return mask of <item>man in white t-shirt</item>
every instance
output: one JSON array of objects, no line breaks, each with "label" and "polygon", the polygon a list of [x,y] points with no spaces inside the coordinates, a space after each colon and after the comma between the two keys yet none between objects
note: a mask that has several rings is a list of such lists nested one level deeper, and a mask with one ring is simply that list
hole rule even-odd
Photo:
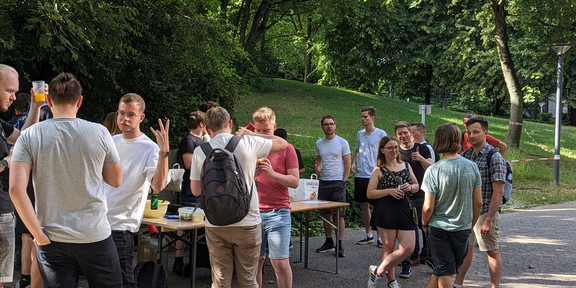
[{"label": "man in white t-shirt", "polygon": [[[205,225],[207,246],[210,252],[210,260],[212,272],[212,287],[231,287],[234,268],[236,272],[236,278],[240,287],[258,287],[256,279],[261,243],[261,220],[259,210],[259,201],[258,194],[254,179],[258,158],[267,157],[269,153],[284,150],[288,143],[278,136],[257,134],[242,128],[238,130],[237,135],[242,136],[233,153],[241,167],[244,174],[245,181],[248,187],[253,187],[249,211],[247,215],[239,222],[224,226],[217,226],[206,220]],[[208,133],[211,137],[210,144],[211,148],[224,148],[233,136],[231,133],[233,125],[228,112],[222,106],[209,109],[206,113],[205,122]],[[201,178],[201,172],[206,156],[201,147],[197,147],[194,151],[192,161],[190,177],[192,194],[199,197],[202,193]]]},{"label": "man in white t-shirt", "polygon": [[121,186],[117,188],[108,186],[107,195],[108,212],[107,217],[112,229],[112,235],[118,254],[122,271],[123,287],[135,287],[136,283],[134,275],[134,234],[139,230],[145,208],[147,196],[151,186],[153,193],[159,193],[166,185],[168,176],[169,132],[169,120],[166,121],[166,128],[159,119],[160,130],[150,130],[155,134],[157,144],[140,130],[140,124],[145,118],[145,101],[139,94],[129,93],[120,98],[117,114],[117,123],[122,134],[114,135],[113,139],[119,154],[124,180]]},{"label": "man in white t-shirt", "polygon": [[[327,115],[320,120],[325,137],[319,139],[315,145],[315,172],[318,176],[319,182],[319,186],[318,199],[339,202],[346,202],[346,184],[349,176],[351,165],[351,158],[349,144],[345,139],[335,134],[336,125],[333,116]],[[326,238],[325,242],[320,248],[316,249],[316,253],[321,253],[330,252],[335,250],[334,242],[332,237],[333,233],[333,227],[324,220],[324,225]],[[344,250],[341,242],[343,238],[345,223],[344,218],[346,211],[344,207],[339,214],[340,228],[338,237],[339,243],[338,257],[345,257]],[[320,214],[332,223],[331,210],[320,210]]]},{"label": "man in white t-shirt", "polygon": [[[376,166],[376,162],[378,153],[379,143],[382,138],[387,135],[385,131],[375,127],[374,123],[375,119],[376,109],[371,106],[362,108],[361,117],[362,124],[365,128],[358,131],[356,141],[355,151],[352,162],[351,172],[355,173],[354,180],[354,200],[360,204],[363,218],[363,222],[366,234],[357,244],[361,245],[373,243],[374,239],[370,222],[371,217],[370,206],[367,196],[367,187],[373,170]],[[382,241],[378,237],[377,245],[382,248]]]}]

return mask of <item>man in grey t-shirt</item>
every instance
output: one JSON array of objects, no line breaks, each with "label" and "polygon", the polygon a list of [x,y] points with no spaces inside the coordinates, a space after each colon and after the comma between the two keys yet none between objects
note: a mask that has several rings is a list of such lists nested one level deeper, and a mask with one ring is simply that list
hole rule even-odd
[{"label": "man in grey t-shirt", "polygon": [[[10,193],[15,207],[23,221],[34,237],[39,267],[45,284],[49,287],[76,287],[78,276],[82,271],[91,287],[121,287],[122,281],[120,266],[117,253],[111,237],[111,231],[106,216],[107,209],[104,187],[104,182],[115,187],[121,184],[122,176],[118,153],[110,135],[104,126],[76,118],[76,114],[82,103],[81,85],[72,74],[62,73],[51,81],[47,100],[55,118],[38,123],[22,133],[15,144],[12,159],[10,178]],[[37,204],[35,212],[26,193],[26,189],[31,170]]]}]

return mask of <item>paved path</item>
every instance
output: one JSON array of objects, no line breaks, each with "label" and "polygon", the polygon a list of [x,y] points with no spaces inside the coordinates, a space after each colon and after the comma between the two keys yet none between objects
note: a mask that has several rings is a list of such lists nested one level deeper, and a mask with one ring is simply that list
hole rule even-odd
[{"label": "paved path", "polygon": [[[576,287],[576,201],[563,204],[552,205],[529,209],[519,209],[501,214],[501,252],[504,266],[501,287],[519,288],[536,287]],[[355,245],[356,241],[363,237],[363,231],[347,228],[343,246],[347,256],[339,260],[339,274],[335,274],[308,269],[303,269],[303,263],[293,263],[294,287],[314,288],[329,287],[366,287],[368,266],[379,262],[381,250],[373,245]],[[490,287],[486,254],[476,251],[472,265],[469,270],[465,283],[465,287]],[[313,251],[324,242],[323,237],[310,238],[310,260],[309,267],[333,271],[334,263],[334,254],[318,254]],[[424,287],[431,273],[430,269],[423,265],[413,267],[414,273],[410,279],[399,279],[399,283],[404,287]],[[210,287],[210,273],[208,269],[200,268],[196,287]],[[264,287],[276,287],[273,270],[267,261],[264,277]],[[169,287],[188,287],[187,279],[176,276],[169,271]],[[294,243],[291,260],[297,262],[299,248],[298,243]],[[385,281],[381,281],[378,287],[386,287]]]}]

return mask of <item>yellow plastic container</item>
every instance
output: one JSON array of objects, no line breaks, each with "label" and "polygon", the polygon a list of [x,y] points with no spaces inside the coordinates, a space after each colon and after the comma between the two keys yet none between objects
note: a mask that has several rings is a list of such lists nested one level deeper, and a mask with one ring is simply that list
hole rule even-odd
[{"label": "yellow plastic container", "polygon": [[146,218],[163,218],[166,213],[170,202],[166,200],[159,200],[158,203],[158,209],[154,210],[150,209],[151,204],[151,200],[148,199],[146,203],[144,214],[145,219]]}]

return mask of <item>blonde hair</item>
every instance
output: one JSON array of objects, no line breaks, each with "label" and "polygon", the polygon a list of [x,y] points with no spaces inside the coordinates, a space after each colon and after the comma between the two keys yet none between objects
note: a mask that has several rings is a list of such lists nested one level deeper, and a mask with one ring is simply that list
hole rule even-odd
[{"label": "blonde hair", "polygon": [[275,114],[273,110],[267,107],[261,107],[263,108],[259,108],[256,112],[255,111],[252,117],[254,122],[263,122],[270,121],[271,124],[276,124],[276,118]]}]

